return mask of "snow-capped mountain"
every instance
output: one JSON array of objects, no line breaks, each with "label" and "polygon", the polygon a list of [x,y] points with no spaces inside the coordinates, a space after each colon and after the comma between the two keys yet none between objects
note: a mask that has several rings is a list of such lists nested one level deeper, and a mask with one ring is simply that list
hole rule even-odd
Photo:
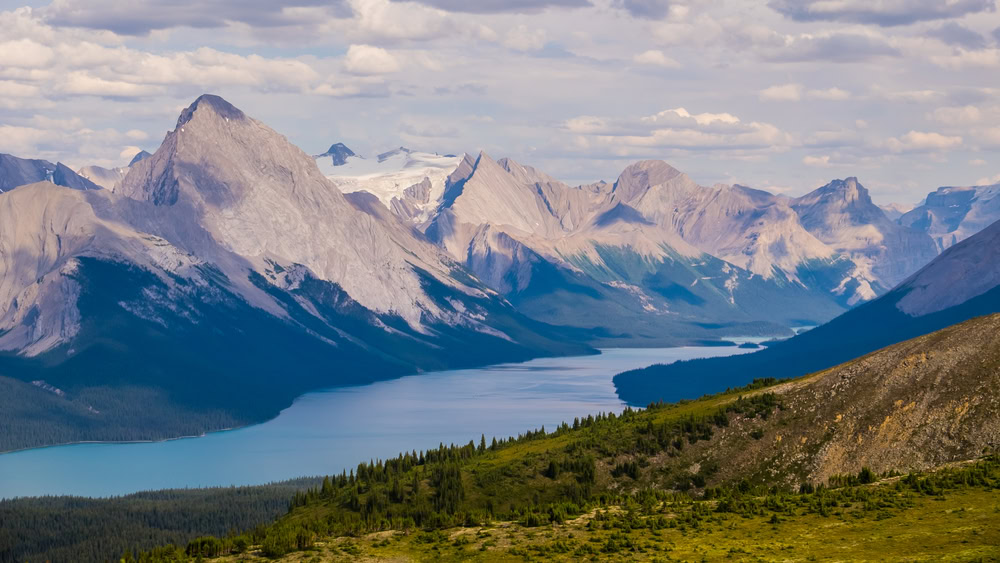
[{"label": "snow-capped mountain", "polygon": [[[79,424],[94,431],[84,439],[115,439],[117,429],[127,425],[130,439],[154,438],[229,426],[272,416],[298,394],[318,387],[375,380],[423,370],[520,360],[539,355],[588,352],[588,346],[567,340],[560,329],[544,326],[521,315],[439,249],[392,215],[348,200],[318,169],[314,160],[277,133],[217,96],[205,95],[185,109],[154,155],[135,162],[113,190],[77,190],[41,181],[0,195],[0,374],[30,382],[41,377],[66,393],[65,412],[51,413],[55,417],[83,417]],[[121,407],[140,396],[156,396],[157,408],[146,412]],[[181,412],[198,424],[177,426]],[[96,413],[72,403],[85,397]]]},{"label": "snow-capped mountain", "polygon": [[0,154],[0,193],[7,192],[19,186],[45,181],[80,190],[87,190],[100,189],[98,185],[79,175],[67,166],[61,163],[54,164],[44,160],[19,158],[8,154]]},{"label": "snow-capped mountain", "polygon": [[898,221],[902,225],[926,232],[934,239],[940,252],[980,231],[1000,218],[1000,183],[986,186],[958,187],[942,187],[929,194],[923,203],[900,217]]},{"label": "snow-capped mountain", "polygon": [[428,220],[440,204],[447,178],[460,164],[462,158],[449,155],[443,156],[436,154],[415,151],[401,147],[369,158],[355,156],[345,159],[342,164],[331,163],[325,154],[316,157],[322,172],[344,193],[363,191],[373,194],[388,208],[406,221],[421,224]]}]

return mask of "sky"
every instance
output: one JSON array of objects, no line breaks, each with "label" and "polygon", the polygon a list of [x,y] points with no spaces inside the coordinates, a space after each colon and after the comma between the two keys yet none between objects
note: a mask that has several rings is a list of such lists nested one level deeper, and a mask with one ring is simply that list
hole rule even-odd
[{"label": "sky", "polygon": [[487,152],[492,158],[511,157],[573,184],[615,179],[628,163],[643,159],[664,159],[702,184],[733,183],[799,196],[836,178],[857,176],[878,203],[914,203],[939,186],[1000,183],[1000,18],[996,0],[555,0],[62,0],[31,2],[0,0],[0,152],[72,165],[124,166],[138,149],[155,150],[181,110],[202,93],[216,93],[284,135],[310,155],[341,141],[363,156],[399,146],[438,153]]}]

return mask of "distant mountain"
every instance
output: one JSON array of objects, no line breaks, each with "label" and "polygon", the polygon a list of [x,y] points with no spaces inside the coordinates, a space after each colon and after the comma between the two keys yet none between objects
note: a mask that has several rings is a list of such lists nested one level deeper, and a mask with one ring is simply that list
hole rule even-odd
[{"label": "distant mountain", "polygon": [[931,237],[924,232],[899,225],[887,217],[884,211],[873,203],[866,189],[854,177],[843,180],[836,180],[806,195],[792,201],[791,206],[798,214],[803,225],[807,230],[838,253],[848,256],[858,266],[854,277],[875,288],[873,294],[882,294],[937,256],[938,251]]},{"label": "distant mountain", "polygon": [[695,377],[716,382],[721,387],[742,384],[756,377],[793,377],[825,369],[889,345],[934,331],[977,316],[1000,312],[1000,221],[952,247],[882,297],[857,307],[826,324],[782,342],[776,343],[759,352],[731,358],[701,360],[654,366],[617,375],[614,381],[620,397],[632,404],[645,404],[666,395],[674,379]]},{"label": "distant mountain", "polygon": [[[544,321],[594,330],[612,339],[655,338],[679,344],[678,336],[694,339],[750,330],[747,323],[761,323],[751,330],[775,333],[776,327],[822,323],[855,304],[877,297],[938,254],[929,235],[891,222],[855,179],[838,180],[794,201],[740,185],[703,187],[662,161],[642,161],[627,167],[615,182],[572,187],[536,169],[508,159],[494,160],[484,153],[453,160],[414,152],[403,147],[379,155],[373,163],[327,173],[344,192],[368,191],[405,222],[409,222],[526,313]],[[585,316],[579,314],[584,303],[602,314]]]},{"label": "distant mountain", "polygon": [[943,187],[929,194],[924,203],[901,216],[898,220],[901,225],[926,232],[934,239],[939,249],[944,250],[983,229],[987,226],[1000,219],[1000,184],[984,186],[962,187]]},{"label": "distant mountain", "polygon": [[343,143],[336,143],[331,145],[327,151],[314,157],[318,160],[320,159],[329,158],[332,166],[342,166],[348,163],[350,157],[356,157],[357,155]]},{"label": "distant mountain", "polygon": [[898,221],[901,216],[910,211],[916,206],[912,204],[889,203],[889,204],[878,205],[888,218],[893,221]]},{"label": "distant mountain", "polygon": [[153,156],[145,151],[140,151],[133,157],[128,165],[124,167],[116,167],[110,169],[94,165],[84,166],[78,170],[79,175],[108,190],[114,190],[117,186],[125,177],[132,166],[148,157]]},{"label": "distant mountain", "polygon": [[[319,387],[364,382],[425,370],[521,360],[541,355],[591,352],[565,332],[525,318],[444,254],[391,215],[370,214],[345,198],[320,172],[313,160],[277,133],[220,98],[206,94],[185,110],[154,155],[134,164],[115,190],[76,191],[43,182],[0,194],[0,346],[0,375],[14,378],[16,392],[5,397],[31,412],[36,426],[0,437],[0,450],[62,441],[160,438],[244,424],[272,416],[302,392]],[[134,409],[129,404],[156,404],[156,408]],[[28,384],[43,379],[47,388]]]},{"label": "distant mountain", "polygon": [[100,189],[98,185],[82,177],[68,167],[61,163],[54,164],[45,160],[25,159],[6,154],[0,154],[0,193],[9,191],[20,186],[45,181],[80,190]]}]

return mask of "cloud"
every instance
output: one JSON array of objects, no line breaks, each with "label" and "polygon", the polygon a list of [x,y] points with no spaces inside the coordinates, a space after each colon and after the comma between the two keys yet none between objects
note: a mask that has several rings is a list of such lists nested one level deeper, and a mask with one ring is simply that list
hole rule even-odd
[{"label": "cloud", "polygon": [[681,68],[680,63],[674,59],[666,55],[661,50],[648,50],[633,57],[633,62],[640,64],[654,66],[658,66],[666,68]]},{"label": "cloud", "polygon": [[530,29],[526,25],[522,24],[508,30],[504,38],[503,44],[511,49],[519,51],[535,51],[543,48],[546,43],[546,31],[543,29]]},{"label": "cloud", "polygon": [[676,2],[669,0],[615,0],[613,6],[626,11],[633,16],[638,18],[655,19],[663,19],[670,13],[672,5]]},{"label": "cloud", "polygon": [[928,115],[928,118],[946,125],[957,126],[973,125],[979,123],[983,118],[983,114],[977,107],[970,105],[958,107],[944,107],[938,108]]},{"label": "cloud", "polygon": [[831,157],[827,155],[821,156],[806,156],[802,159],[802,163],[807,166],[825,168],[831,167],[830,159]]},{"label": "cloud", "polygon": [[948,45],[959,46],[969,50],[976,50],[986,48],[987,44],[986,38],[977,32],[970,29],[956,22],[947,22],[939,27],[929,30],[927,35],[938,39]]},{"label": "cloud", "polygon": [[976,185],[982,186],[987,185],[991,185],[1000,183],[1000,174],[997,174],[991,177],[984,177],[977,180]]},{"label": "cloud", "polygon": [[549,8],[575,8],[592,6],[590,0],[454,0],[391,0],[395,2],[414,2],[440,9],[453,12],[461,12],[482,14],[501,13],[536,13]]},{"label": "cloud", "polygon": [[883,57],[901,57],[902,53],[880,37],[856,33],[835,33],[822,35],[802,35],[789,38],[781,48],[764,51],[765,58],[779,62],[803,62],[824,61],[840,63],[855,63]]},{"label": "cloud", "polygon": [[786,17],[798,21],[833,21],[890,26],[906,25],[922,21],[949,19],[982,12],[993,12],[996,8],[996,0],[771,0],[767,5]]},{"label": "cloud", "polygon": [[344,58],[344,67],[347,72],[358,75],[374,75],[398,72],[401,67],[395,56],[385,49],[368,45],[351,45]]},{"label": "cloud", "polygon": [[975,166],[982,166],[987,164],[987,161],[983,159],[973,159],[968,161],[969,164]]},{"label": "cloud", "polygon": [[0,42],[0,67],[33,68],[44,67],[53,61],[55,54],[51,48],[30,39],[25,38],[16,40]]},{"label": "cloud", "polygon": [[804,89],[802,84],[788,84],[772,86],[759,92],[758,97],[763,101],[798,101],[802,98]]},{"label": "cloud", "polygon": [[295,8],[322,8],[332,15],[348,16],[351,10],[344,0],[295,0],[280,2],[269,0],[55,0],[40,12],[48,23],[57,26],[108,30],[121,35],[146,35],[153,31],[182,27],[201,28],[214,28],[223,27],[231,23],[242,23],[257,27],[271,27],[304,23],[309,15]]},{"label": "cloud", "polygon": [[931,61],[940,66],[946,68],[953,70],[961,70],[971,68],[987,68],[1000,67],[1000,49],[996,48],[990,49],[972,50],[972,51],[961,48],[957,48],[954,52],[944,55],[931,56]]},{"label": "cloud", "polygon": [[773,150],[788,146],[792,138],[772,124],[757,122],[743,122],[736,116],[729,113],[707,113],[692,114],[684,108],[674,108],[636,119],[618,119],[589,116],[582,116],[565,121],[563,127],[566,131],[576,135],[573,145],[580,150],[599,148],[615,155],[643,154],[652,149],[713,150],[727,149],[750,150]]},{"label": "cloud", "polygon": [[887,139],[886,146],[892,153],[917,152],[931,152],[944,151],[956,148],[962,144],[963,140],[961,136],[948,136],[933,132],[925,132],[911,131],[901,137]]},{"label": "cloud", "polygon": [[799,101],[804,98],[820,100],[837,101],[849,99],[851,96],[850,92],[836,87],[832,87],[827,89],[814,89],[806,90],[803,85],[795,83],[777,85],[761,90],[758,94],[759,99],[763,101],[781,101],[790,102]]}]

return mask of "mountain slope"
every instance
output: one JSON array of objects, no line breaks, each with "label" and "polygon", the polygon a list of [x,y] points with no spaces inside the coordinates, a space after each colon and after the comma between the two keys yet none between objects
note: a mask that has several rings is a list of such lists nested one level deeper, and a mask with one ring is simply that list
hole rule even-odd
[{"label": "mountain slope", "polygon": [[614,380],[619,396],[631,404],[644,404],[669,394],[671,379],[679,377],[695,377],[717,381],[720,386],[738,385],[757,377],[793,377],[824,369],[897,342],[931,332],[973,317],[1000,311],[1000,263],[995,258],[1000,240],[1000,221],[947,250],[936,259],[879,299],[864,304],[821,326],[785,341],[776,343],[759,352],[734,358],[701,360],[656,366],[617,375]]},{"label": "mountain slope", "polygon": [[24,159],[5,154],[0,154],[0,193],[9,191],[19,186],[45,181],[81,190],[88,190],[99,189],[98,185],[79,175],[68,167],[61,163],[54,164],[44,160]]},{"label": "mountain slope", "polygon": [[[297,395],[319,387],[366,382],[420,371],[522,360],[541,355],[592,352],[557,329],[526,318],[398,219],[369,213],[346,199],[318,170],[313,159],[221,98],[204,95],[186,109],[154,155],[135,163],[115,190],[77,191],[51,185],[29,186],[0,195],[0,310],[0,376],[10,377],[18,395],[49,405],[0,438],[0,450],[83,439],[155,439],[244,424],[273,416]],[[27,382],[41,379],[61,392],[54,408],[45,387],[31,387]],[[155,403],[157,408],[133,409],[131,403]]]},{"label": "mountain slope", "polygon": [[944,250],[981,230],[1000,219],[1000,198],[995,197],[1000,193],[1000,184],[984,186],[964,187],[943,187],[929,194],[923,204],[902,215],[898,221],[902,225],[926,232],[934,239],[940,250]]},{"label": "mountain slope", "polygon": [[900,225],[889,219],[881,209],[873,203],[866,189],[854,177],[843,180],[836,180],[806,195],[792,200],[791,207],[798,213],[803,226],[823,242],[839,253],[849,256],[858,267],[857,277],[879,289],[873,293],[881,294],[935,258],[938,252],[933,240],[926,233]]}]

